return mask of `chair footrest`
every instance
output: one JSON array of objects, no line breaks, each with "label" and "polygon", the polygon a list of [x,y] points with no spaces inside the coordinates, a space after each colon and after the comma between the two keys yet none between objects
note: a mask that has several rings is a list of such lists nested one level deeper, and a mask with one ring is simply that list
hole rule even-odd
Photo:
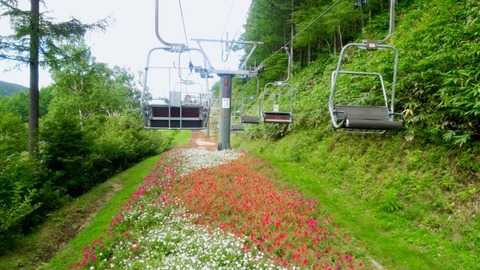
[{"label": "chair footrest", "polygon": [[269,123],[291,123],[292,119],[292,114],[289,112],[263,112],[263,116],[264,122]]},{"label": "chair footrest", "polygon": [[345,122],[345,126],[346,128],[367,129],[399,129],[403,128],[403,123],[399,121],[385,120],[367,120],[351,119],[347,119]]},{"label": "chair footrest", "polygon": [[260,123],[260,117],[256,116],[243,116],[239,117],[241,118],[241,123],[245,123],[258,124]]}]

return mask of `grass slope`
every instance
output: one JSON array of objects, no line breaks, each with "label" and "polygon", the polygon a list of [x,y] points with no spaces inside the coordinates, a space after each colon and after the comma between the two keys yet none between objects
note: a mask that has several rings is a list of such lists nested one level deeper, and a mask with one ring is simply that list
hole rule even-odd
[{"label": "grass slope", "polygon": [[233,145],[251,150],[261,157],[270,162],[279,170],[279,175],[310,197],[314,197],[336,217],[338,222],[347,229],[358,242],[363,244],[373,258],[385,267],[393,269],[476,269],[480,267],[478,240],[478,230],[480,222],[467,206],[472,203],[472,196],[461,196],[476,189],[471,185],[465,185],[468,174],[463,173],[452,156],[444,148],[437,146],[423,147],[414,143],[406,143],[400,135],[370,136],[324,133],[312,130],[303,130],[291,134],[274,142],[263,139],[251,140],[235,137]]}]

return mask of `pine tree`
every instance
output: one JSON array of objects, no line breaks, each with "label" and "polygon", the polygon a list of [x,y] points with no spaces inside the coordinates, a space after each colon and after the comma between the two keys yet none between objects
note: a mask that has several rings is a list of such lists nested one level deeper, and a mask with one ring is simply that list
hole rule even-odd
[{"label": "pine tree", "polygon": [[0,0],[0,18],[5,17],[9,17],[13,32],[12,35],[0,37],[0,60],[12,60],[16,61],[20,64],[24,64],[28,63],[30,71],[30,99],[29,122],[29,153],[31,157],[35,152],[38,138],[39,118],[39,65],[49,66],[54,65],[57,60],[56,56],[60,50],[61,44],[69,43],[74,40],[82,39],[87,31],[98,29],[103,30],[108,26],[108,19],[104,19],[92,24],[84,24],[74,18],[65,22],[56,22],[51,18],[40,12],[40,0],[30,0],[30,10],[23,10],[18,7],[18,0]]}]

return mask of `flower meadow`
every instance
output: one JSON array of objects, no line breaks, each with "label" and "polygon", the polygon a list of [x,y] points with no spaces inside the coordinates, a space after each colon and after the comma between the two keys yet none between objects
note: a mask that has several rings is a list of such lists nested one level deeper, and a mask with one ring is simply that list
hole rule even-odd
[{"label": "flower meadow", "polygon": [[302,194],[271,177],[274,173],[273,169],[264,161],[237,150],[212,151],[210,145],[194,137],[188,148],[178,148],[165,153],[138,189],[129,199],[113,219],[105,235],[82,250],[83,258],[68,268],[110,269],[364,269],[364,264],[353,253],[348,235],[335,226],[333,220],[320,208],[315,199],[308,199]]}]

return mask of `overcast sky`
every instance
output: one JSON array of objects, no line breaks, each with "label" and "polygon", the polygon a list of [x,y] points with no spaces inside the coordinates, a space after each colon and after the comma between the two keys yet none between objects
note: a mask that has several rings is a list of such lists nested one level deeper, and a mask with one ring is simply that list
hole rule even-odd
[{"label": "overcast sky", "polygon": [[[164,46],[156,39],[155,30],[155,0],[128,1],[114,0],[84,0],[80,1],[64,0],[44,0],[46,6],[41,6],[41,11],[50,11],[49,16],[62,21],[74,17],[85,23],[91,23],[106,17],[110,17],[115,20],[105,33],[101,32],[89,33],[86,39],[87,44],[91,46],[93,55],[98,62],[107,63],[111,68],[115,65],[127,68],[136,73],[145,69],[148,51],[153,47]],[[165,41],[173,43],[187,43],[191,47],[197,47],[196,42],[189,40],[194,38],[223,40],[228,39],[237,38],[243,31],[251,0],[159,0],[160,9],[160,34]],[[14,65],[0,60],[0,80],[16,83],[28,86],[29,77],[27,66],[21,71],[12,71],[4,72],[3,70]],[[225,64],[229,68],[237,63],[234,57],[228,61],[221,61],[225,56],[220,43],[204,45],[212,47],[207,55],[216,69],[223,69]],[[48,72],[42,71],[40,79],[40,85],[45,86],[51,83]],[[9,29],[8,21],[2,20],[0,24],[0,35],[8,33]],[[29,9],[29,0],[19,0],[20,5]],[[182,22],[182,12],[185,23],[185,27],[188,38],[186,42]],[[172,59],[158,65],[171,66]],[[183,58],[189,58],[185,54]]]}]

